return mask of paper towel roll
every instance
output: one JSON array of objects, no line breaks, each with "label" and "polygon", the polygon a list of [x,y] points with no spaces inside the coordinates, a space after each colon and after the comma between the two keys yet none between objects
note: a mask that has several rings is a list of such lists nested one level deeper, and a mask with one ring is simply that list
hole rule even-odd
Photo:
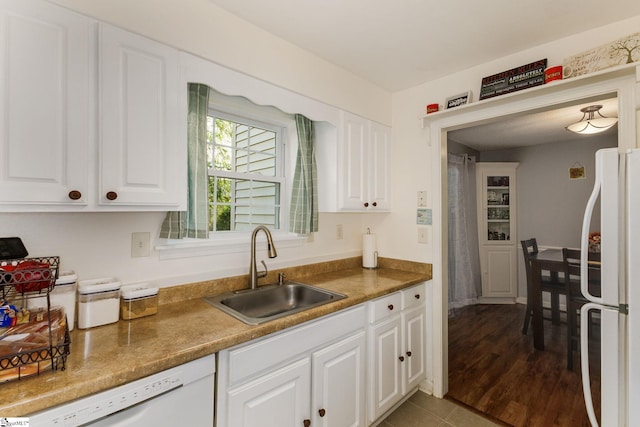
[{"label": "paper towel roll", "polygon": [[363,268],[377,268],[377,262],[376,239],[375,234],[363,234]]}]

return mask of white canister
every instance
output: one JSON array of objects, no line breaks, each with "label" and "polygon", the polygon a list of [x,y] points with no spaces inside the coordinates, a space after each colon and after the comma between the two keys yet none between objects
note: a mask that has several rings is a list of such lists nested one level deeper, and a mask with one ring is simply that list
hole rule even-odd
[{"label": "white canister", "polygon": [[[60,272],[54,288],[50,293],[50,300],[51,306],[62,306],[67,317],[69,331],[73,330],[75,325],[77,275],[72,271]],[[47,307],[46,294],[40,297],[28,299],[27,304],[28,308]]]},{"label": "white canister", "polygon": [[119,301],[121,284],[116,278],[104,278],[82,281],[80,281],[78,288],[78,329],[85,329],[117,322],[119,319]]}]

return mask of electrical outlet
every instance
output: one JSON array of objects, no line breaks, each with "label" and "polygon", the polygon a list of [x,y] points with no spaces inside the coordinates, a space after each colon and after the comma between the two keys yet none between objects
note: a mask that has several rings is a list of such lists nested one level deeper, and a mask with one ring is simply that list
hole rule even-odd
[{"label": "electrical outlet", "polygon": [[418,243],[420,243],[424,244],[428,243],[428,229],[425,227],[418,227],[418,234],[417,239]]},{"label": "electrical outlet", "polygon": [[148,257],[150,254],[150,232],[133,232],[131,239],[131,257]]},{"label": "electrical outlet", "polygon": [[343,225],[341,224],[337,224],[336,227],[336,239],[338,240],[342,240],[344,236],[343,235]]},{"label": "electrical outlet", "polygon": [[427,205],[427,192],[425,191],[418,191],[417,194],[417,207],[426,207]]}]

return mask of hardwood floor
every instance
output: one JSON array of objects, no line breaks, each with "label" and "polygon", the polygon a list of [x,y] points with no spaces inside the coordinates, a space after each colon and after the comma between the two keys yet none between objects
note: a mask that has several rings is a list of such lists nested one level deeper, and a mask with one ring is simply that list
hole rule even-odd
[{"label": "hardwood floor", "polygon": [[[524,304],[511,305],[482,305],[470,306],[457,310],[455,317],[449,318],[449,391],[446,397],[456,400],[513,426],[543,427],[554,426],[589,426],[583,396],[578,354],[574,352],[574,371],[566,370],[566,324],[552,325],[550,321],[545,321],[545,351],[534,350],[531,328],[528,335],[522,335],[521,331],[525,308]],[[590,349],[593,396],[596,412],[599,417],[599,349]]]}]

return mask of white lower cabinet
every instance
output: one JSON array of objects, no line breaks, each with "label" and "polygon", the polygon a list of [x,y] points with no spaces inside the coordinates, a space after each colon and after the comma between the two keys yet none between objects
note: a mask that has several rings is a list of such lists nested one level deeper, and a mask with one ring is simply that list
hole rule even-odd
[{"label": "white lower cabinet", "polygon": [[426,379],[426,287],[424,283],[290,329],[221,351],[218,355],[218,366],[216,427],[363,427],[371,425]]},{"label": "white lower cabinet", "polygon": [[331,427],[353,427],[365,425],[365,401],[364,397],[365,389],[365,331],[360,331],[337,343],[313,353],[312,358],[312,426]]},{"label": "white lower cabinet", "polygon": [[249,427],[254,426],[273,427],[296,426],[303,426],[304,420],[309,418],[310,409],[310,360],[306,358],[261,377],[244,385],[228,391],[228,426]]},{"label": "white lower cabinet", "polygon": [[365,426],[365,315],[364,304],[313,322],[219,352],[218,397],[216,427],[298,427],[313,426],[336,427],[352,427]]},{"label": "white lower cabinet", "polygon": [[403,340],[403,346],[405,361],[405,372],[403,378],[403,395],[418,386],[425,378],[426,374],[425,340],[426,340],[425,329],[425,309],[423,305],[402,313],[402,324],[404,329]]},{"label": "white lower cabinet", "polygon": [[370,363],[369,414],[369,421],[373,422],[393,406],[402,397],[401,380],[402,367],[400,362],[401,352],[401,319],[399,314],[370,327],[369,335],[370,341],[370,352],[369,357]]},{"label": "white lower cabinet", "polygon": [[407,394],[413,391],[426,377],[425,339],[426,317],[425,309],[426,289],[424,283],[389,295],[369,303],[369,325],[368,329],[369,349],[368,361],[369,365],[368,422],[372,423],[391,409]]}]

